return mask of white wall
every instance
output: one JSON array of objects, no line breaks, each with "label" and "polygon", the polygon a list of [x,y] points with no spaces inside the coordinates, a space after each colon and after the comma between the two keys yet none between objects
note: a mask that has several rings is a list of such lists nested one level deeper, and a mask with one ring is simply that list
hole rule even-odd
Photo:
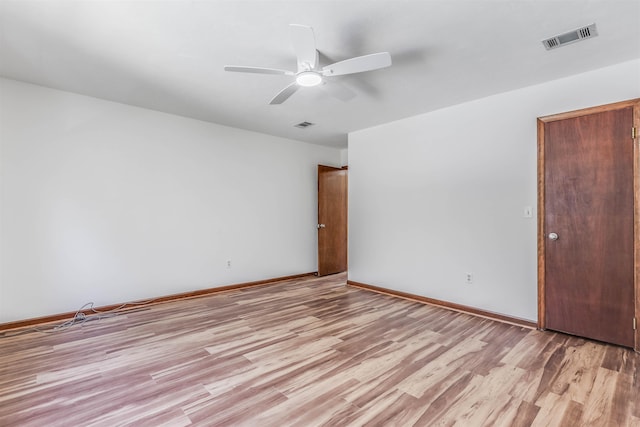
[{"label": "white wall", "polygon": [[341,149],[341,162],[342,166],[344,166],[348,165],[348,149],[344,148],[346,149]]},{"label": "white wall", "polygon": [[[8,80],[0,79],[0,154],[1,190],[0,197],[1,243],[0,322],[72,311],[89,301],[103,305],[249,281],[316,271],[316,164],[341,165],[341,150],[306,144]],[[228,258],[232,263],[231,269],[225,268]]]},{"label": "white wall", "polygon": [[[349,279],[535,321],[537,317],[537,294],[536,221],[537,179],[536,117],[640,97],[640,61],[638,60],[483,99],[349,134]],[[534,218],[523,218],[524,206],[534,206]],[[465,284],[466,272],[473,273],[473,284]]]}]

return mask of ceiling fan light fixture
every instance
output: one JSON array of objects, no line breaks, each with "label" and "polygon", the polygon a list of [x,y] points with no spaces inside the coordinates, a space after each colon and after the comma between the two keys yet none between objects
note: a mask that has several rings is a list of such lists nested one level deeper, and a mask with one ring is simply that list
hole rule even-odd
[{"label": "ceiling fan light fixture", "polygon": [[322,83],[322,77],[319,73],[311,71],[304,71],[297,74],[296,78],[296,82],[299,86],[308,87],[316,86]]},{"label": "ceiling fan light fixture", "polygon": [[[263,74],[270,74],[295,76],[295,81],[291,82],[270,100],[269,105],[280,105],[302,87],[315,87],[325,83],[325,76],[328,81],[336,76],[353,74],[376,70],[392,65],[391,57],[388,52],[381,52],[349,58],[323,67],[320,66],[318,60],[319,54],[316,46],[314,33],[311,27],[303,25],[291,24],[290,27],[292,40],[297,62],[297,71],[293,71],[261,67],[230,65],[224,67],[224,71]],[[344,102],[356,95],[346,88],[340,89],[339,85],[332,85],[327,87],[330,94]]]}]

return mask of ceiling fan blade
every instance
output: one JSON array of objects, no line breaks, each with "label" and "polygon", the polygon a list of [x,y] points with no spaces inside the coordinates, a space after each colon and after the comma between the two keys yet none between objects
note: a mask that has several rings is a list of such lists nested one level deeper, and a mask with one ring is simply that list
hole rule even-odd
[{"label": "ceiling fan blade", "polygon": [[298,90],[299,86],[296,82],[292,83],[279,92],[269,103],[271,105],[281,104],[285,101],[294,93]]},{"label": "ceiling fan blade", "polygon": [[352,58],[323,67],[322,74],[326,76],[332,76],[350,74],[374,70],[387,67],[392,64],[391,57],[388,52],[383,52]]},{"label": "ceiling fan blade", "polygon": [[330,95],[344,102],[346,102],[352,99],[356,96],[356,93],[344,85],[336,81],[326,82],[320,87]]},{"label": "ceiling fan blade", "polygon": [[254,73],[259,74],[265,74],[288,75],[294,75],[295,73],[291,71],[278,69],[260,67],[240,66],[228,65],[223,67],[225,71],[234,72]]},{"label": "ceiling fan blade", "polygon": [[298,67],[298,71],[315,69],[318,63],[318,54],[316,48],[315,37],[312,27],[295,24],[290,24],[290,29],[293,46],[297,57]]}]

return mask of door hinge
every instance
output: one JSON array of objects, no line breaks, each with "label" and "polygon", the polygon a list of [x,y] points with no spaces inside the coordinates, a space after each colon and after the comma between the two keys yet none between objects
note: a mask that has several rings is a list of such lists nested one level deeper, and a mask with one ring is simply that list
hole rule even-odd
[{"label": "door hinge", "polygon": [[633,318],[633,330],[636,330],[637,328],[637,319],[635,318]]},{"label": "door hinge", "polygon": [[632,133],[631,131],[632,136],[632,139],[636,139],[638,135],[637,133],[637,129],[636,127],[632,127]]}]

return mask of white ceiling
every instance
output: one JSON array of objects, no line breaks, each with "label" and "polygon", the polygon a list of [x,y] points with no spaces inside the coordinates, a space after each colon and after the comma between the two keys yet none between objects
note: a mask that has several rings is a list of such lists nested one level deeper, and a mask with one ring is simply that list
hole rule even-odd
[{"label": "white ceiling", "polygon": [[[346,147],[346,133],[486,96],[611,65],[640,57],[640,0],[566,1],[515,0],[511,1],[355,1],[351,0],[329,1],[66,1],[0,0],[0,76],[202,120],[328,146]],[[269,100],[292,80],[291,76],[230,73],[222,71],[225,64],[295,69],[296,62],[289,36],[289,23],[313,26],[322,65],[360,55],[384,51],[390,52],[394,63],[390,68],[348,76],[334,77],[358,95],[344,103],[315,88],[302,88],[282,105],[268,105]],[[595,22],[600,36],[546,52],[540,40]],[[292,126],[305,120],[317,125],[302,130]]]}]

